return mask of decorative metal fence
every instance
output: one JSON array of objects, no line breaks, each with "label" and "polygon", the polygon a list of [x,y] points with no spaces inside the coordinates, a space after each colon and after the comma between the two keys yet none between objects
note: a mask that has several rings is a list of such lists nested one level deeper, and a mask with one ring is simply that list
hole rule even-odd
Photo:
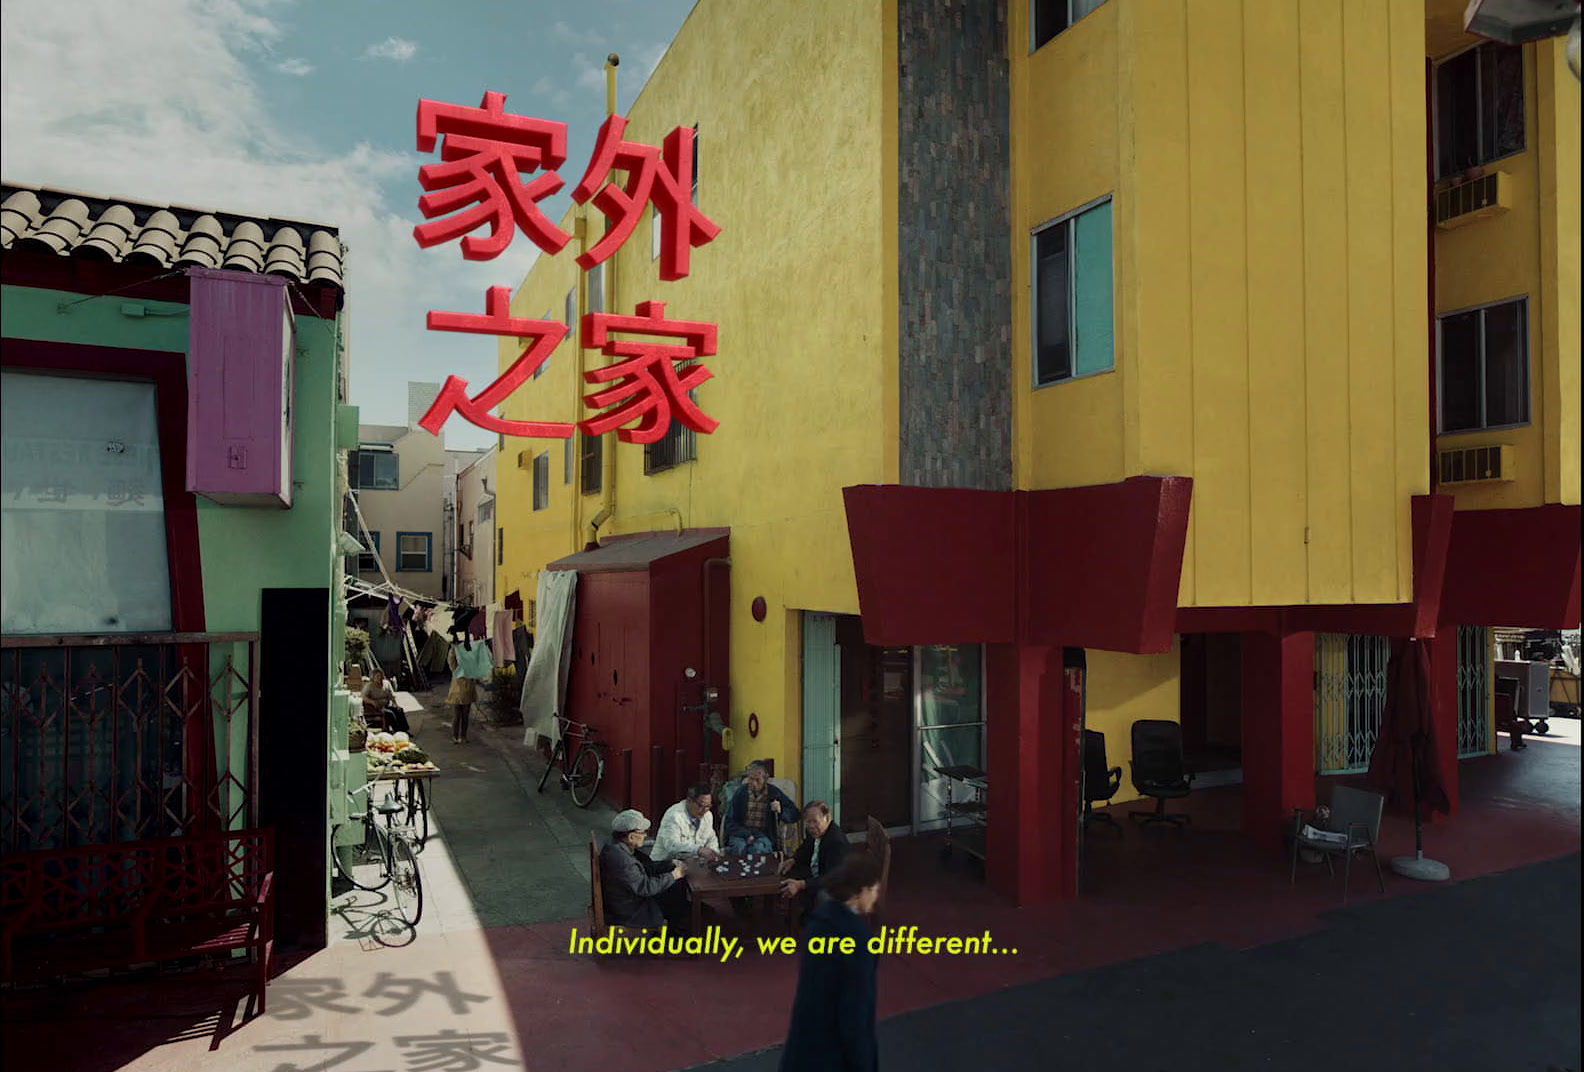
[{"label": "decorative metal fence", "polygon": [[175,836],[256,826],[258,645],[257,633],[167,634],[78,637],[5,637],[0,642],[0,847],[6,853]]},{"label": "decorative metal fence", "polygon": [[1316,766],[1321,774],[1359,773],[1367,769],[1384,717],[1390,649],[1388,637],[1338,634],[1316,634]]},{"label": "decorative metal fence", "polygon": [[1494,731],[1491,692],[1491,629],[1483,627],[1461,626],[1457,630],[1457,671],[1458,705],[1457,741],[1459,758],[1488,754],[1494,750]]}]

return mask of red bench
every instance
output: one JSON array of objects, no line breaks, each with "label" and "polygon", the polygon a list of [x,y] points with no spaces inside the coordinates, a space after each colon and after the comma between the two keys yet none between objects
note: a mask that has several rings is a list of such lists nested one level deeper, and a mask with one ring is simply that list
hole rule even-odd
[{"label": "red bench", "polygon": [[0,863],[0,981],[10,983],[56,978],[94,970],[245,951],[253,958],[257,1012],[263,1014],[273,946],[273,839],[271,829],[249,830],[11,854]]}]

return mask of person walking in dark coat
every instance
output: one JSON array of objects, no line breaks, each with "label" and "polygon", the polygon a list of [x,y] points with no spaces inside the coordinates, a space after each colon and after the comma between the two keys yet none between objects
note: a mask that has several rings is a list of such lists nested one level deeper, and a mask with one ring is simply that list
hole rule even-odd
[{"label": "person walking in dark coat", "polygon": [[[863,918],[878,901],[881,877],[878,865],[868,855],[852,854],[841,867],[824,878],[822,895],[804,930],[798,982],[788,1034],[779,1065],[781,1072],[875,1072],[878,1068],[876,954],[868,948],[872,933]],[[829,949],[832,942],[839,943],[837,952],[810,952],[812,942]]]}]

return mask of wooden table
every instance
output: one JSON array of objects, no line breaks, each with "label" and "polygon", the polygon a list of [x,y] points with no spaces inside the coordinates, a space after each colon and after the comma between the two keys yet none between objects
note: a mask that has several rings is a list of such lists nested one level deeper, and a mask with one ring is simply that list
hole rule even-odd
[{"label": "wooden table", "polygon": [[[692,893],[691,918],[693,935],[702,935],[701,902],[703,895],[738,897],[762,897],[778,895],[784,877],[778,873],[779,859],[776,854],[756,854],[748,856],[723,856],[711,865],[697,862],[688,864],[687,877]],[[744,875],[741,866],[746,860],[751,870]],[[728,869],[723,872],[716,869],[723,866]]]}]

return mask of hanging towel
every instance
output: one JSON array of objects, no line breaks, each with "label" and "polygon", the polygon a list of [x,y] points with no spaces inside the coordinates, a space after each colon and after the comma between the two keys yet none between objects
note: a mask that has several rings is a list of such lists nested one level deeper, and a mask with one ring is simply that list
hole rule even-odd
[{"label": "hanging towel", "polygon": [[538,577],[537,599],[539,630],[522,686],[519,707],[523,714],[525,726],[524,744],[535,746],[539,735],[554,741],[559,739],[559,725],[555,716],[564,712],[571,659],[576,587],[579,577],[575,570],[542,570]]},{"label": "hanging towel", "polygon": [[470,637],[483,640],[487,634],[488,619],[485,611],[480,609],[473,612],[468,620],[467,631]]},{"label": "hanging towel", "polygon": [[452,647],[458,662],[457,671],[458,675],[480,681],[490,680],[493,669],[491,653],[487,645],[476,642],[469,644],[459,644]]},{"label": "hanging towel", "polygon": [[510,611],[502,609],[494,612],[492,620],[491,645],[496,666],[504,666],[513,662],[515,657],[515,650],[512,638],[512,616]]},{"label": "hanging towel", "polygon": [[405,628],[400,611],[401,603],[395,595],[389,595],[383,626],[387,631],[399,634]]}]

